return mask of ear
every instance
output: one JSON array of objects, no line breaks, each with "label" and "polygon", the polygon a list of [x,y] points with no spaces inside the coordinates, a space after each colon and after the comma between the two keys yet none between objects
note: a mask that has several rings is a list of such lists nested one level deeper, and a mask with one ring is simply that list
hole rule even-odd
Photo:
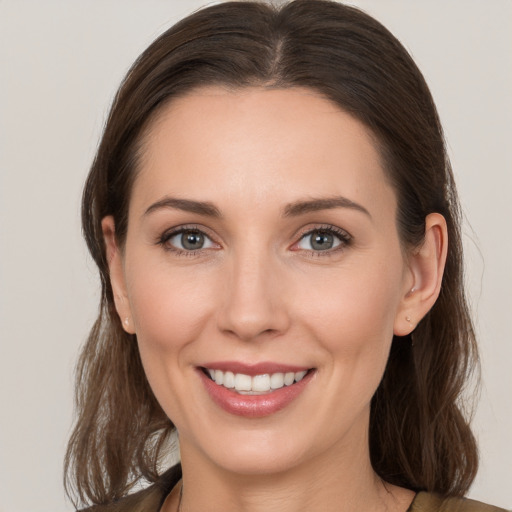
[{"label": "ear", "polygon": [[411,333],[420,321],[432,307],[439,296],[446,260],[448,244],[448,238],[446,221],[443,216],[437,213],[427,215],[425,222],[425,234],[423,243],[420,247],[412,251],[409,257],[409,275],[403,297],[395,318],[394,329],[394,335],[403,336]]},{"label": "ear", "polygon": [[126,286],[123,266],[122,255],[118,247],[115,235],[115,224],[112,216],[108,216],[102,219],[102,230],[106,248],[106,252],[109,269],[110,280],[113,292],[115,306],[124,330],[130,334],[135,334]]}]

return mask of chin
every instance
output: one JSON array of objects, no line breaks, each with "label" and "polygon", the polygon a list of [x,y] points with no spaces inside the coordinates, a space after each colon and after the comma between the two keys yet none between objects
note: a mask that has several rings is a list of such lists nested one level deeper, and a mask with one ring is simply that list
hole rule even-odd
[{"label": "chin", "polygon": [[185,435],[180,434],[180,443],[182,460],[207,460],[215,467],[227,472],[242,475],[274,475],[294,468],[309,460],[307,446],[312,443],[303,437],[303,432],[295,430],[295,436],[289,432],[277,432],[269,428],[263,429],[254,428],[234,429],[229,429],[220,435],[214,435],[212,429],[209,436],[204,436],[204,430],[198,434],[199,443]]},{"label": "chin", "polygon": [[231,447],[232,453],[226,453],[220,454],[212,461],[219,467],[228,472],[240,475],[251,476],[274,476],[281,473],[285,473],[301,465],[305,459],[296,453],[280,450],[267,450],[265,449],[255,450],[253,446],[250,450],[235,451],[234,447]]}]

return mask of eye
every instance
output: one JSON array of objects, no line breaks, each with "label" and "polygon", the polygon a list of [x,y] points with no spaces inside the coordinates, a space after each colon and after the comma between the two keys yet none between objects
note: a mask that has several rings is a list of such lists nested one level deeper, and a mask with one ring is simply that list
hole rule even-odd
[{"label": "eye", "polygon": [[341,230],[331,227],[327,228],[320,228],[311,230],[304,234],[296,245],[297,249],[316,252],[331,251],[348,245],[351,239],[350,235],[342,230]]},{"label": "eye", "polygon": [[217,246],[205,233],[198,229],[186,228],[182,228],[164,234],[159,241],[166,249],[178,252],[194,253],[196,251],[217,247]]}]

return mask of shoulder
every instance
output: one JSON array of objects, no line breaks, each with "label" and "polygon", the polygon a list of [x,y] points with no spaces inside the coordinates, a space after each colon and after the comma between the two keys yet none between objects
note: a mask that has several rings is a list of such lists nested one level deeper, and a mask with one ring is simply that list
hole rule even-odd
[{"label": "shoulder", "polygon": [[158,481],[146,488],[122,498],[116,502],[100,505],[95,505],[80,511],[81,512],[159,512],[164,500],[168,494],[181,477],[181,467],[178,465],[173,467],[161,476]]},{"label": "shoulder", "polygon": [[504,509],[485,504],[481,502],[465,498],[444,498],[438,495],[424,492],[418,493],[411,506],[408,512],[506,512]]}]

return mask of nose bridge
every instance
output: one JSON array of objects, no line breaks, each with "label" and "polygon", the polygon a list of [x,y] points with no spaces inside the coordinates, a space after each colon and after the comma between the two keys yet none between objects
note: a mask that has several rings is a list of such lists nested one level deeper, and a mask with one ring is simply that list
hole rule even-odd
[{"label": "nose bridge", "polygon": [[219,319],[219,327],[222,331],[231,333],[244,340],[252,340],[265,333],[274,335],[284,332],[288,326],[288,315],[284,302],[282,292],[284,277],[280,267],[278,258],[271,249],[247,244],[232,253],[228,263],[226,285],[224,300],[220,310]]}]

